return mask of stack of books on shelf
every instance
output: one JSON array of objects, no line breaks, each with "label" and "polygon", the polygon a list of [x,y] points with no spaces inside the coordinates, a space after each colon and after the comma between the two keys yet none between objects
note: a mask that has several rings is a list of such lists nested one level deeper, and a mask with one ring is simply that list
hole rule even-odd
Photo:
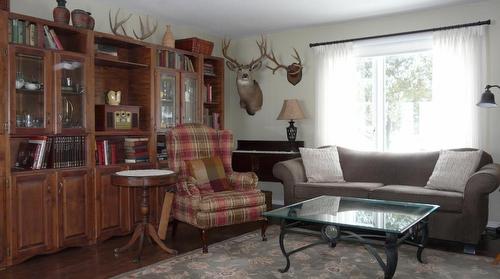
[{"label": "stack of books on shelf", "polygon": [[148,138],[125,138],[125,163],[132,163],[147,162],[149,161],[148,142]]},{"label": "stack of books on shelf", "polygon": [[111,45],[99,44],[95,44],[95,51],[96,53],[101,55],[110,56],[113,58],[117,58],[118,56],[118,51],[117,47]]},{"label": "stack of books on shelf", "polygon": [[61,168],[85,166],[85,136],[56,136],[52,137],[44,136],[37,136],[35,137],[31,137],[26,141],[20,142],[18,150],[17,159],[15,164],[15,168],[24,169],[32,169]]},{"label": "stack of books on shelf", "polygon": [[204,65],[203,69],[204,75],[209,76],[215,76],[214,65],[209,63],[204,63]]},{"label": "stack of books on shelf", "polygon": [[204,111],[204,115],[203,120],[205,126],[211,127],[215,129],[220,129],[220,114],[215,112],[211,113],[210,113],[209,109],[205,109]]},{"label": "stack of books on shelf", "polygon": [[100,140],[96,140],[96,164],[99,165],[106,165],[104,166],[115,164],[123,163],[125,158],[124,157],[124,139],[116,139],[112,139]]},{"label": "stack of books on shelf", "polygon": [[166,143],[164,142],[158,141],[157,144],[157,160],[161,161],[166,160],[167,160],[167,154]]},{"label": "stack of books on shelf", "polygon": [[20,44],[24,44],[30,46],[38,46],[38,28],[36,24],[31,22],[17,19],[10,19],[8,28],[9,38],[9,42],[14,43]]},{"label": "stack of books on shelf", "polygon": [[174,69],[182,70],[191,72],[195,71],[194,65],[191,58],[185,55],[177,53],[172,51],[164,50],[159,50],[157,55],[158,59],[158,66],[162,67],[166,67]]},{"label": "stack of books on shelf", "polygon": [[193,72],[195,71],[194,66],[192,62],[191,58],[190,58],[187,56],[182,57],[184,58],[184,64],[183,62],[184,67],[184,71]]},{"label": "stack of books on shelf", "polygon": [[45,41],[44,39],[45,44],[45,48],[61,50],[64,50],[62,44],[57,35],[53,29],[49,29],[48,26],[44,25],[44,27],[43,25]]}]

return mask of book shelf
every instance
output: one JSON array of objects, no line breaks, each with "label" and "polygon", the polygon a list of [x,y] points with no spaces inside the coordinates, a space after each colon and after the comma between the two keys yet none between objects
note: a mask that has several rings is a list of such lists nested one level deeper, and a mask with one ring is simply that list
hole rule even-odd
[{"label": "book shelf", "polygon": [[[22,262],[36,255],[56,252],[67,247],[90,245],[111,237],[131,233],[134,224],[140,221],[140,197],[134,190],[120,189],[111,185],[111,175],[120,170],[152,168],[168,168],[166,149],[166,132],[171,128],[184,123],[204,123],[222,130],[224,121],[224,59],[141,42],[127,37],[80,29],[47,20],[0,10],[0,48],[7,50],[7,56],[0,56],[0,86],[7,94],[0,95],[0,106],[6,113],[0,115],[0,122],[4,125],[0,132],[0,211],[0,246],[8,248],[0,250],[0,268]],[[96,107],[106,104],[105,95],[109,90],[121,91],[121,105],[139,108],[138,126],[131,129],[102,129],[101,114],[96,114]],[[150,193],[152,207],[150,219],[158,222],[165,189],[157,189]],[[213,95],[210,100],[203,94],[206,83],[211,85]],[[204,73],[204,64],[210,64],[214,73]],[[48,33],[54,41],[49,43]]]}]

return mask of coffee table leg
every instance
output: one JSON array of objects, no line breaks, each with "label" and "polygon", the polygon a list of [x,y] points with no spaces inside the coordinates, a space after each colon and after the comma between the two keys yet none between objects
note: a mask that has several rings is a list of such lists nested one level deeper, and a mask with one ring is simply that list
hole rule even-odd
[{"label": "coffee table leg", "polygon": [[285,256],[286,260],[286,264],[285,268],[279,269],[280,272],[283,273],[287,272],[289,270],[290,266],[290,261],[289,256],[290,256],[286,251],[284,245],[284,239],[286,232],[285,228],[286,222],[283,220],[282,219],[280,234],[279,239],[279,243],[282,254]]},{"label": "coffee table leg", "polygon": [[420,242],[419,247],[417,251],[417,258],[420,263],[423,263],[422,257],[422,253],[427,243],[428,239],[428,219],[426,218],[419,224],[422,226],[421,233]]},{"label": "coffee table leg", "polygon": [[387,259],[386,266],[385,271],[384,269],[385,279],[389,279],[393,277],[396,270],[398,259],[398,247],[397,242],[398,238],[397,234],[388,233],[387,235],[386,233],[386,239],[385,250]]}]

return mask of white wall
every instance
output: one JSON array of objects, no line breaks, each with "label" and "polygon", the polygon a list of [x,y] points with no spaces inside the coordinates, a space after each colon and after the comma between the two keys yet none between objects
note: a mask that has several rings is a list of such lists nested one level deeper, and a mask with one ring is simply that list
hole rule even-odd
[{"label": "white wall", "polygon": [[[281,70],[273,76],[270,70],[260,71],[257,78],[264,93],[264,107],[254,116],[249,116],[239,108],[239,101],[234,84],[226,91],[230,96],[228,116],[231,120],[229,127],[233,130],[238,139],[286,140],[285,128],[288,124],[284,121],[275,120],[279,112],[284,99],[296,98],[301,100],[307,119],[298,122],[298,139],[305,140],[308,146],[313,145],[314,119],[315,103],[314,90],[313,55],[308,43],[345,39],[452,25],[491,19],[493,24],[489,27],[488,84],[500,84],[500,28],[499,24],[500,16],[500,0],[491,0],[475,3],[403,14],[359,20],[280,32],[267,35],[268,40],[278,57],[286,64],[293,62],[290,55],[294,46],[306,62],[302,80],[298,85],[294,86],[288,83],[285,72]],[[493,109],[488,111],[489,117],[489,146],[486,150],[492,154],[496,162],[500,162],[500,109]],[[259,53],[255,43],[257,36],[237,40],[233,49],[239,59],[248,61]],[[500,193],[497,191],[490,196],[490,220],[500,221]],[[273,191],[275,201],[282,199],[282,186],[277,183],[262,183],[262,187]],[[500,102],[500,93],[496,96]],[[480,95],[481,88],[477,88]]]}]

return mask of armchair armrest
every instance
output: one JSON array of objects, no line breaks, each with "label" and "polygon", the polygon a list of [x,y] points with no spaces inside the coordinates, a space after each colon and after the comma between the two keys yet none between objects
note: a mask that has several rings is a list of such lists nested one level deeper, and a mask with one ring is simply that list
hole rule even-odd
[{"label": "armchair armrest", "polygon": [[176,194],[186,196],[200,196],[200,194],[199,190],[196,186],[196,180],[194,177],[188,176],[184,176],[179,178],[177,183],[176,186],[176,190],[177,190]]},{"label": "armchair armrest", "polygon": [[240,191],[248,191],[255,190],[257,189],[258,179],[257,175],[253,172],[232,172],[227,175],[230,184],[234,186],[235,190]]},{"label": "armchair armrest", "polygon": [[496,190],[500,183],[500,165],[492,163],[484,166],[470,177],[466,185],[464,193],[463,212],[466,223],[463,227],[464,235],[471,236],[477,236],[477,237],[466,242],[476,244],[479,240],[479,237],[485,228],[488,220],[488,214],[489,194]]},{"label": "armchair armrest", "polygon": [[277,178],[282,181],[284,193],[284,200],[286,206],[294,202],[295,193],[294,192],[295,188],[295,184],[301,182],[306,182],[307,180],[304,167],[303,165],[302,158],[295,158],[290,160],[284,161],[277,163],[273,166],[273,175]]}]

